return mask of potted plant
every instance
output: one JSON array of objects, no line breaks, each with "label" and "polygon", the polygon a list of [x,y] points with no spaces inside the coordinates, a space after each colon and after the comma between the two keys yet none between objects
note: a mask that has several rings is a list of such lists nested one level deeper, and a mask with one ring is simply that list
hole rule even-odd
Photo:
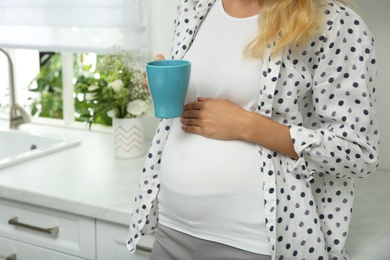
[{"label": "potted plant", "polygon": [[83,95],[84,100],[89,106],[88,112],[80,116],[91,125],[92,123],[102,121],[109,125],[111,120],[114,130],[114,139],[115,153],[117,157],[128,158],[139,156],[144,153],[144,129],[142,117],[153,115],[153,109],[151,97],[145,88],[141,84],[143,77],[143,67],[146,59],[144,55],[138,51],[134,51],[124,50],[118,47],[113,47],[102,58],[97,60],[96,69],[83,74],[77,78],[75,85],[76,92]]}]

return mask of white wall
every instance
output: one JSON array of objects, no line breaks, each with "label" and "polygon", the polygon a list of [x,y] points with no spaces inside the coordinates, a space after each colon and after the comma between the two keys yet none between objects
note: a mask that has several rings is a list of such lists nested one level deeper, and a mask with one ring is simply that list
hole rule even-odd
[{"label": "white wall", "polygon": [[380,152],[381,156],[380,163],[380,168],[390,170],[390,160],[388,159],[390,155],[390,122],[389,118],[390,108],[390,102],[387,100],[390,96],[390,53],[389,49],[390,35],[390,0],[354,0],[358,8],[357,12],[361,15],[368,25],[376,41],[378,68],[377,95],[377,108],[376,108],[380,124],[381,138],[381,147]]},{"label": "white wall", "polygon": [[173,24],[176,13],[176,9],[178,0],[148,0],[149,7],[150,13],[150,19],[149,24],[151,25],[149,29],[149,36],[150,42],[149,49],[150,55],[163,54],[167,59],[170,58],[170,54],[171,46],[173,35]]},{"label": "white wall", "polygon": [[[390,97],[390,53],[389,49],[390,35],[390,0],[354,0],[357,6],[357,12],[361,15],[368,25],[376,40],[378,63],[377,105],[377,111],[380,123],[381,137],[381,163],[380,168],[390,170],[390,162],[387,158],[390,154],[390,122],[387,113],[390,113],[390,102],[386,99]],[[152,14],[151,16],[152,28],[150,32],[152,41],[150,50],[152,55],[163,52],[168,58],[170,53],[172,34],[172,26],[178,0],[149,0]]]}]

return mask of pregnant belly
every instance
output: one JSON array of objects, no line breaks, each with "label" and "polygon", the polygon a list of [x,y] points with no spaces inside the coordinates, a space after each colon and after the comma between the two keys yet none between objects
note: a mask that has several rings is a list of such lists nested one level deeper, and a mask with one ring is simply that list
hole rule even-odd
[{"label": "pregnant belly", "polygon": [[165,144],[160,167],[160,174],[161,186],[166,187],[175,192],[186,194],[210,194],[229,193],[257,191],[261,188],[260,169],[261,158],[258,153],[256,144],[240,140],[226,141],[216,140],[207,138],[197,135],[185,133],[174,123],[168,139]]}]

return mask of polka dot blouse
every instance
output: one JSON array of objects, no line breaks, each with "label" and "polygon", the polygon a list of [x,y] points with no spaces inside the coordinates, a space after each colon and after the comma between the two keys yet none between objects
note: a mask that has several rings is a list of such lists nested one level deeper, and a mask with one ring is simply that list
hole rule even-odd
[{"label": "polka dot blouse", "polygon": [[[284,155],[258,146],[259,159],[262,165],[259,171],[263,180],[264,201],[259,201],[259,205],[265,208],[266,225],[273,259],[349,259],[345,246],[352,210],[354,194],[354,179],[368,177],[378,166],[379,132],[374,109],[376,65],[374,44],[373,39],[365,23],[354,11],[334,1],[330,1],[324,7],[325,19],[323,28],[304,49],[288,48],[278,55],[265,58],[259,71],[262,76],[259,92],[257,113],[289,126],[293,144],[299,159],[295,160]],[[165,142],[169,134],[172,120],[161,120],[146,159],[141,179],[139,194],[136,198],[130,224],[130,231],[126,246],[133,253],[141,235],[153,232],[156,228],[158,216],[159,165]],[[172,54],[174,59],[181,59],[191,45],[201,25],[202,20],[216,0],[180,0],[177,19],[175,21],[175,34]]]}]

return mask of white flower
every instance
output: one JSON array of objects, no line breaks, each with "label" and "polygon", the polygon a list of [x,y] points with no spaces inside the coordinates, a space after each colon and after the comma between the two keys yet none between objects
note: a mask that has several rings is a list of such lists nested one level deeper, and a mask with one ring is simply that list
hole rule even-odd
[{"label": "white flower", "polygon": [[109,83],[108,86],[109,87],[110,87],[116,92],[120,91],[123,87],[124,85],[122,81],[122,80],[119,79],[114,81]]},{"label": "white flower", "polygon": [[115,109],[114,109],[107,111],[107,116],[111,118],[115,118],[116,114],[116,113]]},{"label": "white flower", "polygon": [[128,103],[127,108],[127,112],[133,115],[138,116],[142,115],[144,113],[148,110],[148,106],[147,102],[146,102],[142,100],[139,99],[132,101]]},{"label": "white flower", "polygon": [[95,85],[90,85],[88,88],[89,91],[93,91],[99,89],[99,87],[98,86],[94,84]]},{"label": "white flower", "polygon": [[90,101],[92,101],[96,99],[97,95],[94,93],[86,93],[85,96],[85,100]]},{"label": "white flower", "polygon": [[[96,93],[86,93],[85,98],[86,100],[91,101],[96,99],[97,97]],[[89,89],[87,90],[92,92],[98,89],[99,87],[96,85],[91,85],[87,88]]]}]

